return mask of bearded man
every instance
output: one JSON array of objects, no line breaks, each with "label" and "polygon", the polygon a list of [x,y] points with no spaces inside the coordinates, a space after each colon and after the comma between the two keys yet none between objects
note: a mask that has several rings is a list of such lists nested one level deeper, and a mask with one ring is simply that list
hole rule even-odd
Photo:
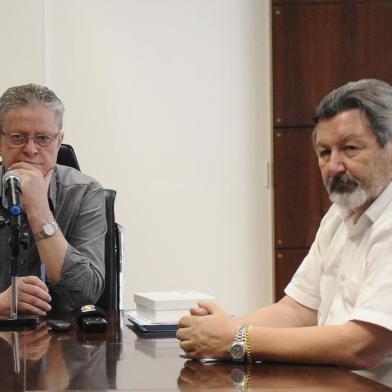
[{"label": "bearded man", "polygon": [[257,310],[249,315],[233,319],[215,304],[201,301],[198,308],[191,309],[191,315],[182,317],[177,334],[181,347],[190,358],[214,357],[231,359],[241,362],[255,359],[298,363],[338,365],[358,369],[372,368],[392,354],[392,87],[387,83],[373,79],[365,79],[342,86],[328,94],[318,105],[314,114],[315,126],[313,140],[323,181],[333,204],[323,219],[310,250],[285,290],[285,296],[279,302]]}]

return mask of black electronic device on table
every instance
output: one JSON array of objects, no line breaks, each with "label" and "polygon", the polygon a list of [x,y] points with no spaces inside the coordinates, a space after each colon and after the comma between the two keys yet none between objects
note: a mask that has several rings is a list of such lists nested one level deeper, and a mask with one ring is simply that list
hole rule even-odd
[{"label": "black electronic device on table", "polygon": [[83,331],[90,332],[99,332],[106,331],[108,326],[107,321],[105,317],[105,313],[100,308],[93,305],[86,305],[81,308],[79,313],[77,317],[77,322],[79,326]]},{"label": "black electronic device on table", "polygon": [[47,321],[48,326],[52,329],[50,330],[62,332],[63,331],[68,331],[70,327],[71,323],[64,320],[55,319],[51,319]]}]

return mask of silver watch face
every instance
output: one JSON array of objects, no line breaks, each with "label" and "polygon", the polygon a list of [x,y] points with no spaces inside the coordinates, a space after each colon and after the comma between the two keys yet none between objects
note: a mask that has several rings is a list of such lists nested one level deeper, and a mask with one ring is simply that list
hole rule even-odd
[{"label": "silver watch face", "polygon": [[51,223],[47,223],[43,226],[43,230],[46,236],[50,236],[54,235],[56,231],[56,227],[55,224]]},{"label": "silver watch face", "polygon": [[243,385],[244,385],[246,378],[246,374],[243,369],[235,368],[230,372],[230,376],[232,381],[236,386]]},{"label": "silver watch face", "polygon": [[242,361],[245,355],[245,344],[242,342],[234,342],[230,349],[230,353],[231,355],[233,360]]}]

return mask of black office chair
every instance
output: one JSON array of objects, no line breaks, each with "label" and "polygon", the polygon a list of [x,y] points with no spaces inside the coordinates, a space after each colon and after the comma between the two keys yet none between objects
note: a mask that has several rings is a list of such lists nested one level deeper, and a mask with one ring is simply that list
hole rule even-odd
[{"label": "black office chair", "polygon": [[[123,309],[123,294],[122,275],[123,255],[124,251],[123,246],[123,227],[115,221],[114,205],[116,194],[116,190],[105,189],[105,200],[107,227],[107,232],[105,238],[105,289],[97,303],[103,310],[116,310]],[[67,144],[61,144],[57,159],[57,163],[63,165],[72,167],[80,171],[80,167],[76,155],[72,146]]]}]

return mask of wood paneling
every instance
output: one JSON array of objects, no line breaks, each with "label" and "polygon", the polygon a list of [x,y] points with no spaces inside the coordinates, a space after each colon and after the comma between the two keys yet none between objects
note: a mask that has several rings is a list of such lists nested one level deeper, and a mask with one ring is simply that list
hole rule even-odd
[{"label": "wood paneling", "polygon": [[292,1],[284,3],[275,0],[273,10],[273,76],[274,126],[296,126],[311,125],[311,116],[315,106],[323,96],[333,89],[349,81],[372,77],[392,82],[392,57],[389,52],[392,39],[392,1],[372,1],[308,2]]},{"label": "wood paneling", "polygon": [[323,185],[311,139],[312,128],[300,128],[296,129],[276,129],[273,134],[274,156],[274,205],[275,227],[275,247],[279,249],[286,248],[305,248],[310,246],[313,241],[321,219],[330,205],[327,194]]},{"label": "wood paneling", "polygon": [[275,251],[276,255],[275,274],[276,300],[282,296],[284,288],[313,240],[321,219],[330,204],[324,189],[310,138],[313,126],[311,118],[314,108],[322,97],[337,87],[349,81],[365,78],[379,78],[392,84],[392,58],[390,54],[392,38],[392,0],[348,0],[344,1],[330,0],[273,0],[272,14],[273,36],[273,54],[274,176]]},{"label": "wood paneling", "polygon": [[277,300],[281,299],[284,295],[284,289],[287,285],[300,264],[308,252],[308,249],[297,249],[295,250],[280,250],[276,252],[275,257],[275,275],[279,276],[279,280],[275,280],[275,299]]}]

